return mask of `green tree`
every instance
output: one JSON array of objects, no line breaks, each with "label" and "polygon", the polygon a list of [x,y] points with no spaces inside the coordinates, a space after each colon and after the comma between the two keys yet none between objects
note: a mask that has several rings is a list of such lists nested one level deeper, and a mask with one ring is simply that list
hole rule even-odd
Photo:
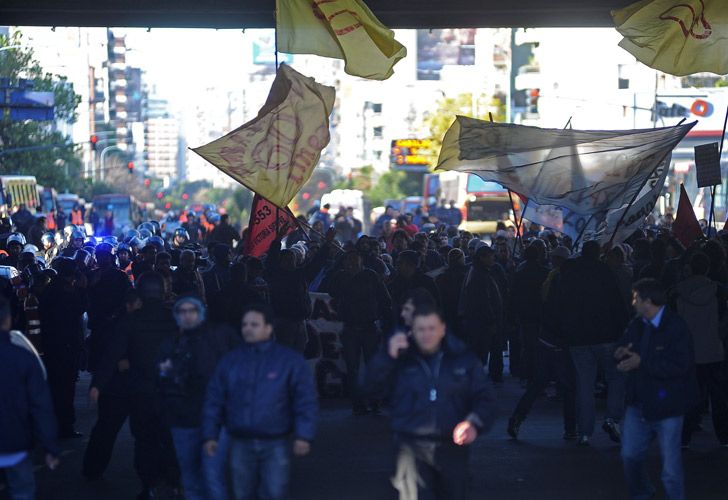
[{"label": "green tree", "polygon": [[400,187],[401,182],[406,178],[404,172],[391,170],[381,175],[375,184],[366,194],[374,207],[383,205],[385,200],[390,199],[402,199],[405,195]]},{"label": "green tree", "polygon": [[0,51],[0,77],[9,79],[12,84],[22,78],[34,81],[33,91],[48,91],[54,93],[55,121],[12,121],[4,113],[0,120],[0,147],[4,153],[0,157],[0,172],[7,174],[19,174],[34,175],[40,184],[61,189],[78,190],[83,187],[81,176],[80,148],[72,142],[71,138],[56,129],[56,120],[74,123],[77,117],[76,109],[82,100],[64,76],[46,73],[34,57],[32,48],[26,47],[21,33],[17,31],[11,36],[0,36],[0,47],[19,46]]}]

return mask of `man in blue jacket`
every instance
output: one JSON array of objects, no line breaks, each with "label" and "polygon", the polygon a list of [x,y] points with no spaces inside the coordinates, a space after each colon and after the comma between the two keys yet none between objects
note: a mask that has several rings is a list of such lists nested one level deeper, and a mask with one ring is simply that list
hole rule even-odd
[{"label": "man in blue jacket", "polygon": [[400,494],[400,500],[434,499],[445,500],[461,500],[467,497],[469,445],[491,428],[495,415],[494,396],[479,359],[452,335],[446,335],[446,326],[438,309],[432,306],[422,306],[414,312],[412,338],[399,332],[390,338],[386,347],[373,358],[367,370],[367,386],[379,397],[388,396],[391,406],[391,423],[398,448],[397,469],[393,484]]},{"label": "man in blue jacket", "polygon": [[633,303],[637,316],[629,325],[614,355],[618,362],[617,369],[628,374],[627,383],[627,408],[624,420],[621,455],[631,499],[650,499],[656,492],[650,483],[645,464],[649,445],[654,438],[658,440],[662,461],[662,481],[668,500],[683,500],[685,496],[681,452],[681,438],[684,414],[694,400],[696,383],[694,373],[692,340],[686,323],[675,313],[665,307],[667,296],[665,289],[656,279],[643,279],[633,285]]},{"label": "man in blue jacket", "polygon": [[272,316],[267,306],[251,306],[243,316],[242,332],[245,343],[223,357],[210,380],[204,405],[202,427],[206,453],[215,456],[220,429],[224,426],[231,438],[230,457],[235,499],[263,498],[270,499],[287,499],[290,470],[290,451],[289,436],[293,436],[293,453],[298,456],[306,455],[310,450],[310,444],[315,435],[318,404],[311,371],[300,354],[275,342],[273,338]]},{"label": "man in blue jacket", "polygon": [[11,317],[10,304],[0,296],[0,386],[0,423],[0,469],[4,469],[8,484],[10,496],[13,500],[31,500],[35,498],[35,485],[32,452],[35,440],[40,441],[46,452],[46,464],[52,469],[58,465],[59,448],[56,441],[57,427],[49,390],[40,365],[34,354],[12,343],[10,337]]}]

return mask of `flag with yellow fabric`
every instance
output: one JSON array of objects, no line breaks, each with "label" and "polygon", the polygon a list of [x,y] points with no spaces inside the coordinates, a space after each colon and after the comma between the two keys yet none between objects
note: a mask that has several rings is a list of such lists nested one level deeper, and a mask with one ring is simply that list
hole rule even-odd
[{"label": "flag with yellow fabric", "polygon": [[619,45],[648,66],[672,75],[681,76],[701,72],[710,72],[722,75],[728,73],[728,0],[642,0],[623,9],[613,11],[612,15],[616,28],[624,37]]},{"label": "flag with yellow fabric", "polygon": [[335,99],[335,88],[316,83],[314,79],[301,74],[286,64],[281,64],[266,101],[256,118],[224,136],[193,150],[220,170],[279,207],[285,208],[309,178],[320,157],[321,152],[330,141],[329,118]]},{"label": "flag with yellow fabric", "polygon": [[304,54],[312,54],[345,60],[345,72],[351,75],[377,80],[385,80],[393,74],[393,67],[398,61],[406,56],[406,48],[394,38],[394,33],[380,22],[362,0],[277,0],[276,20],[278,43],[278,50],[285,53]]}]

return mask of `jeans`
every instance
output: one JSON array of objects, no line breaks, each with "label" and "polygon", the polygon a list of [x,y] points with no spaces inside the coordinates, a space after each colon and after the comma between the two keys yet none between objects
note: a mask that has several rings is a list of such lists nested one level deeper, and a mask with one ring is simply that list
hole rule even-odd
[{"label": "jeans", "polygon": [[203,448],[203,438],[201,428],[186,428],[174,427],[170,429],[181,474],[182,483],[186,500],[224,500],[228,498],[225,474],[229,442],[226,432],[222,431],[218,440],[217,452],[211,458]]},{"label": "jeans", "polygon": [[22,461],[15,465],[4,469],[11,500],[35,500],[35,490],[34,467],[30,451],[27,456]]},{"label": "jeans", "polygon": [[230,464],[235,500],[284,500],[289,498],[290,454],[290,444],[288,439],[241,439],[232,437],[230,443]]},{"label": "jeans", "polygon": [[594,392],[597,375],[597,370],[600,366],[605,373],[608,391],[606,418],[618,422],[624,411],[625,389],[625,376],[617,370],[614,355],[616,347],[612,342],[590,346],[579,346],[570,348],[571,356],[574,363],[577,378],[578,432],[582,435],[590,437],[594,431],[596,415]]},{"label": "jeans", "polygon": [[568,351],[549,347],[538,341],[536,347],[535,364],[533,377],[529,379],[527,390],[519,401],[512,415],[520,420],[524,420],[530,411],[533,404],[554,378],[564,387],[563,408],[564,430],[570,433],[576,431],[576,400],[574,367]]},{"label": "jeans", "polygon": [[720,444],[728,444],[728,382],[726,374],[726,368],[723,362],[708,364],[696,364],[696,372],[700,394],[700,401],[686,413],[683,431],[683,441],[686,445],[690,442],[692,434],[697,428],[700,422],[703,411],[709,405],[714,428]]},{"label": "jeans", "polygon": [[343,351],[343,355],[347,370],[346,380],[353,407],[356,409],[361,408],[366,408],[366,402],[363,397],[361,389],[359,385],[359,373],[361,357],[363,355],[365,363],[375,354],[379,345],[380,337],[375,324],[362,326],[344,325],[343,331],[341,337]]},{"label": "jeans", "polygon": [[399,491],[399,500],[463,500],[467,498],[469,478],[469,447],[429,441],[403,440],[397,443],[396,473],[392,480],[392,485]]},{"label": "jeans", "polygon": [[654,438],[657,438],[662,460],[662,470],[661,477],[667,500],[684,500],[685,496],[681,450],[681,431],[683,423],[683,416],[673,417],[657,421],[648,421],[643,418],[641,409],[629,405],[625,415],[622,432],[622,447],[621,454],[630,496],[633,500],[648,500],[655,494],[655,488],[651,485],[645,464],[649,446]]}]

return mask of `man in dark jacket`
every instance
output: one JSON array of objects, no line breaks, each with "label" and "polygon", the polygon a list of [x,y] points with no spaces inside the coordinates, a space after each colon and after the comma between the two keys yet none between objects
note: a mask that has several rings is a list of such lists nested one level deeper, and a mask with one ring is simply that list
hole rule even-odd
[{"label": "man in dark jacket", "polygon": [[210,241],[224,244],[232,248],[234,241],[240,241],[240,235],[236,229],[229,224],[229,214],[224,214],[220,216],[220,220],[210,234],[209,239]]},{"label": "man in dark jacket", "polygon": [[633,304],[638,317],[631,322],[614,353],[619,371],[627,374],[627,408],[624,420],[621,453],[630,496],[634,499],[646,499],[655,496],[655,489],[650,483],[645,467],[646,457],[651,441],[657,438],[662,459],[662,480],[667,499],[683,500],[685,496],[681,450],[681,438],[684,414],[696,400],[697,383],[695,379],[692,340],[686,323],[676,314],[665,307],[667,297],[663,286],[655,279],[643,279],[633,285]]},{"label": "man in dark jacket", "polygon": [[[112,252],[113,247],[105,242],[96,247],[96,258],[99,268],[92,272],[89,284],[89,320],[88,325],[91,330],[89,354],[89,371],[94,373],[98,370],[104,354],[108,350],[114,334],[114,325],[125,312],[126,298],[131,286],[126,274],[116,267],[116,259]],[[128,373],[115,372],[108,388],[100,398],[98,404],[98,416],[90,437],[84,456],[83,473],[86,478],[92,480],[100,478],[110,461],[116,436],[129,414]]]},{"label": "man in dark jacket", "polygon": [[560,320],[559,327],[569,347],[576,371],[577,383],[578,425],[579,445],[587,446],[594,431],[596,417],[594,391],[598,367],[605,371],[608,393],[606,417],[602,427],[616,443],[620,441],[619,422],[624,410],[624,376],[616,370],[613,355],[618,340],[628,321],[628,312],[620,293],[616,279],[607,265],[599,260],[600,247],[597,241],[589,241],[583,244],[581,257],[569,260],[562,266],[558,292],[559,302],[556,306]]},{"label": "man in dark jacket", "polygon": [[488,431],[493,423],[495,415],[494,396],[478,359],[456,338],[446,334],[446,326],[437,308],[423,306],[414,313],[412,339],[403,333],[397,333],[390,338],[388,345],[373,358],[367,370],[367,386],[376,396],[387,397],[391,405],[391,424],[398,448],[397,469],[393,482],[402,500],[429,498],[441,500],[461,500],[467,497],[469,445],[480,435]]},{"label": "man in dark jacket", "polygon": [[526,249],[524,253],[525,261],[519,265],[514,275],[510,301],[518,310],[516,316],[519,328],[520,360],[520,378],[528,380],[533,379],[538,338],[542,324],[541,317],[542,310],[541,303],[541,289],[549,274],[549,268],[543,263],[545,255],[545,246],[542,240],[534,240]]},{"label": "man in dark jacket", "polygon": [[107,391],[118,364],[123,359],[128,359],[129,366],[130,404],[130,427],[135,440],[135,467],[143,485],[143,490],[139,498],[144,499],[154,495],[155,491],[162,491],[177,484],[178,474],[171,436],[168,427],[164,424],[161,405],[156,391],[158,376],[158,356],[161,344],[177,335],[178,329],[171,312],[164,304],[164,279],[156,272],[145,272],[137,283],[137,290],[143,304],[141,308],[119,321],[107,354],[91,383],[90,397],[91,401],[98,401],[99,395]]},{"label": "man in dark jacket", "polygon": [[414,289],[419,288],[423,288],[428,291],[437,302],[440,303],[440,296],[434,280],[419,270],[421,262],[421,255],[415,251],[409,250],[405,250],[398,255],[396,263],[396,274],[388,286],[389,291],[396,310],[400,310],[409,292]]},{"label": "man in dark jacket", "polygon": [[159,384],[163,399],[164,412],[167,424],[170,428],[180,469],[185,498],[189,500],[217,499],[224,500],[228,498],[226,490],[223,470],[226,453],[222,452],[211,458],[202,452],[203,439],[201,425],[201,415],[207,384],[220,359],[240,343],[240,336],[226,325],[218,326],[205,322],[205,308],[200,299],[193,297],[184,297],[175,302],[173,312],[181,333],[175,339],[165,339],[160,349]]},{"label": "man in dark jacket", "polygon": [[298,456],[307,455],[315,433],[318,404],[312,373],[301,355],[273,341],[272,316],[267,307],[251,306],[243,317],[242,332],[245,343],[225,356],[218,365],[209,383],[203,411],[202,426],[206,452],[212,457],[219,453],[218,444],[220,430],[224,426],[231,437],[230,458],[235,498],[265,498],[278,500],[288,498],[288,487],[290,471],[290,434],[294,436],[293,453]]},{"label": "man in dark jacket", "polygon": [[488,364],[489,374],[494,381],[502,381],[503,362],[502,357],[502,346],[499,334],[503,318],[503,299],[494,274],[490,269],[494,264],[495,256],[494,252],[489,246],[480,246],[474,256],[472,266],[468,273],[463,286],[463,292],[461,296],[461,309],[464,316],[465,336],[470,347],[481,360],[483,364]]},{"label": "man in dark jacket", "polygon": [[[359,390],[358,381],[360,360],[362,356],[367,363],[377,350],[381,336],[380,326],[385,331],[389,331],[393,318],[391,299],[385,285],[377,273],[370,269],[364,269],[361,255],[355,251],[350,251],[344,256],[343,269],[333,276],[330,290],[339,318],[344,323],[341,339],[343,346],[343,354],[347,369],[347,381],[354,414],[361,415],[368,413],[367,404]],[[384,324],[377,326],[377,320],[381,320]],[[378,408],[375,404],[372,409],[377,412]]]},{"label": "man in dark jacket", "polygon": [[[276,338],[278,342],[299,352],[303,352],[305,348],[307,339],[305,320],[311,316],[311,304],[308,292],[309,285],[322,269],[328,258],[328,245],[323,246],[314,258],[304,265],[297,265],[295,254],[290,250],[281,250],[281,242],[279,237],[271,244],[266,262],[267,280],[270,292],[271,303],[276,319]],[[331,244],[335,235],[335,229],[329,228],[326,234],[326,242]]]},{"label": "man in dark jacket", "polygon": [[448,252],[448,264],[446,270],[435,278],[436,284],[443,302],[443,313],[447,324],[460,339],[464,341],[464,335],[462,322],[459,313],[459,305],[464,281],[468,270],[465,264],[465,256],[461,249],[454,248]]},{"label": "man in dark jacket", "polygon": [[29,351],[12,343],[9,332],[11,325],[11,316],[10,305],[4,298],[0,298],[0,381],[0,423],[0,468],[5,474],[11,498],[32,500],[35,496],[34,467],[32,457],[35,442],[39,441],[45,450],[46,464],[52,469],[58,465],[59,448],[56,442],[56,424],[48,386],[38,359]]},{"label": "man in dark jacket", "polygon": [[39,306],[40,312],[42,339],[49,384],[59,427],[59,437],[64,438],[80,437],[82,435],[74,430],[75,417],[74,400],[83,342],[83,315],[87,308],[86,280],[84,275],[77,272],[76,264],[73,260],[64,258],[59,261],[56,268],[57,274],[40,296]]},{"label": "man in dark jacket", "polygon": [[231,261],[231,248],[227,245],[220,243],[214,243],[211,251],[213,263],[211,268],[201,273],[205,294],[205,300],[208,306],[208,312],[210,320],[217,322],[221,322],[225,320],[225,314],[226,310],[225,306],[226,298],[223,293],[223,289],[227,286],[231,279],[230,269]]}]

